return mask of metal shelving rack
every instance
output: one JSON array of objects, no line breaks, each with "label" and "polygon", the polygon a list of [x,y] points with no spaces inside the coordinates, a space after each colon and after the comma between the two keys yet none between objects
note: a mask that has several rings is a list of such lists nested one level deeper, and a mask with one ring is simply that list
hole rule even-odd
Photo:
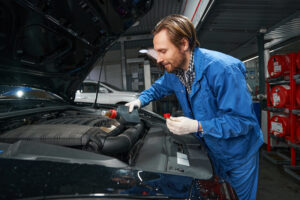
[{"label": "metal shelving rack", "polygon": [[[300,110],[296,103],[296,91],[297,83],[300,83],[300,74],[296,74],[296,52],[288,54],[290,61],[290,67],[289,80],[284,80],[283,77],[273,78],[266,78],[267,94],[267,128],[268,132],[267,136],[267,152],[271,152],[271,138],[282,141],[282,138],[278,138],[271,134],[271,112],[275,112],[284,113],[289,115],[290,121],[290,136],[288,140],[284,140],[290,148],[290,157],[289,161],[291,166],[296,166],[296,149],[300,149],[300,145],[296,143],[296,125],[297,115],[300,115]],[[282,108],[276,108],[271,105],[270,96],[270,92],[271,86],[275,85],[279,85],[281,84],[286,84],[290,86],[290,104]]]}]

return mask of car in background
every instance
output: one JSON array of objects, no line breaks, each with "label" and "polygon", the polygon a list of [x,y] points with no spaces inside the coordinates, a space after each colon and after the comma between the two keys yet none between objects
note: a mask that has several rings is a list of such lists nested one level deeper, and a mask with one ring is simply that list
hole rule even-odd
[{"label": "car in background", "polygon": [[[85,106],[74,102],[76,92],[97,61],[123,33],[152,7],[153,0],[68,0],[64,1],[42,0],[0,0],[0,157],[0,199],[237,199],[232,187],[224,180],[216,176],[204,142],[192,134],[180,136],[172,134],[167,128],[165,119],[154,113],[141,109],[128,114],[128,107],[124,106],[98,104],[94,106]],[[115,118],[110,118],[105,114],[115,109],[117,114]]]},{"label": "car in background", "polygon": [[[112,85],[101,81],[98,93],[97,103],[104,104],[124,104],[132,101],[137,99],[139,95],[139,93],[126,91],[123,91],[115,86]],[[98,86],[98,82],[94,81],[84,81],[79,90],[76,91],[75,102],[88,103],[93,103],[95,102],[96,94]]]}]

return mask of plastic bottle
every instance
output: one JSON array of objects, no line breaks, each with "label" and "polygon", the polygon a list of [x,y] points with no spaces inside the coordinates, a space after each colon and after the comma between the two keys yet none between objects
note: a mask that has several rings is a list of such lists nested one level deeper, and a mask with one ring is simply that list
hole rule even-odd
[{"label": "plastic bottle", "polygon": [[101,113],[102,116],[106,116],[113,119],[117,119],[118,121],[122,121],[123,124],[135,124],[140,123],[140,121],[139,114],[137,109],[134,109],[130,114],[128,107],[123,105],[121,105],[116,108],[118,109],[110,109],[102,110]]}]

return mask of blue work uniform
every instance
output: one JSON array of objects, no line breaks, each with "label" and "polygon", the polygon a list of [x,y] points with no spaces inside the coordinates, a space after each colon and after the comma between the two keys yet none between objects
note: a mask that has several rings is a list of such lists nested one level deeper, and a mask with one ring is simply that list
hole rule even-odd
[{"label": "blue work uniform", "polygon": [[194,55],[195,79],[193,82],[191,92],[187,93],[186,88],[175,74],[166,72],[148,89],[142,92],[139,98],[143,107],[152,101],[175,93],[183,111],[186,117],[200,121],[203,129],[202,133],[195,133],[196,137],[203,138],[206,144],[217,174],[230,182],[240,199],[255,199],[256,195],[258,174],[258,154],[260,146],[263,144],[262,133],[254,111],[251,96],[248,91],[245,79],[245,74],[246,70],[244,64],[239,60],[228,55],[218,52],[200,48],[194,48]]}]

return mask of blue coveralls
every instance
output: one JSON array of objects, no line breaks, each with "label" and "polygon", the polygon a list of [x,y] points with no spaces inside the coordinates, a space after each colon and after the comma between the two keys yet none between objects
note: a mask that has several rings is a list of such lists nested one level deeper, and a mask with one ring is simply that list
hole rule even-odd
[{"label": "blue coveralls", "polygon": [[256,199],[258,172],[258,164],[259,160],[258,155],[259,148],[263,144],[262,133],[255,115],[251,97],[246,86],[245,75],[246,70],[244,64],[239,60],[228,55],[218,52],[200,48],[194,48],[195,79],[193,83],[191,93],[187,93],[185,87],[174,73],[166,73],[148,89],[142,92],[139,98],[143,107],[150,102],[175,93],[184,113],[186,117],[200,121],[203,129],[203,133],[194,133],[198,138],[203,137],[214,165],[216,173],[230,183],[234,188],[240,199]]}]

